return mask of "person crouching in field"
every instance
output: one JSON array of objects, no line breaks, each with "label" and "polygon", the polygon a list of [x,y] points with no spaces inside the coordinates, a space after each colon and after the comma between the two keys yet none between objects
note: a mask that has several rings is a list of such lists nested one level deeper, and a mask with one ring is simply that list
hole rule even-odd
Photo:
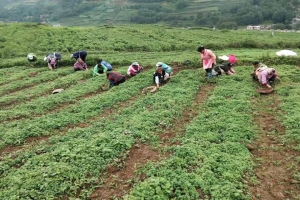
[{"label": "person crouching in field", "polygon": [[75,53],[70,55],[70,58],[75,58],[77,61],[79,57],[80,58],[84,61],[82,62],[85,62],[87,54],[87,52],[85,51],[79,51]]},{"label": "person crouching in field", "polygon": [[78,58],[76,63],[74,65],[74,71],[87,70],[88,70],[88,68],[85,62],[80,58]]},{"label": "person crouching in field", "polygon": [[214,76],[218,76],[224,74],[230,75],[234,75],[236,73],[234,69],[233,70],[233,66],[237,61],[237,60],[235,56],[236,55],[231,54],[229,57],[228,61],[225,63],[215,66],[212,71],[212,75]]},{"label": "person crouching in field", "polygon": [[129,67],[127,71],[127,74],[132,77],[135,76],[140,73],[143,69],[144,68],[140,66],[138,62],[133,62],[135,63],[132,63]]},{"label": "person crouching in field", "polygon": [[112,67],[110,63],[107,62],[102,60],[101,58],[99,61],[98,59],[97,65],[94,67],[93,76],[99,75],[105,73],[109,71],[112,71]]},{"label": "person crouching in field", "polygon": [[171,77],[172,72],[172,68],[168,65],[162,62],[158,62],[156,65],[156,69],[160,67],[161,67],[164,72],[164,80],[170,79]]},{"label": "person crouching in field", "polygon": [[29,53],[27,56],[28,61],[31,62],[36,62],[37,60],[37,56],[33,53]]},{"label": "person crouching in field", "polygon": [[160,84],[161,84],[165,81],[166,75],[166,73],[160,65],[159,67],[157,67],[153,75],[153,81],[156,85],[157,88],[159,88]]},{"label": "person crouching in field", "polygon": [[273,68],[267,68],[263,70],[256,70],[256,74],[258,78],[259,82],[270,89],[273,87],[271,85],[275,80],[276,79],[280,80],[277,73],[276,74],[276,70]]},{"label": "person crouching in field", "polygon": [[207,74],[207,78],[211,78],[212,76],[212,69],[216,63],[216,57],[214,53],[210,50],[209,49],[205,49],[205,47],[201,46],[196,50],[200,53],[200,56],[202,64],[203,69],[205,70]]},{"label": "person crouching in field", "polygon": [[219,64],[217,65],[213,68],[212,73],[213,76],[219,76],[223,74],[232,75],[236,74],[235,73],[235,72],[232,67],[233,65],[234,64],[227,62],[229,63]]},{"label": "person crouching in field", "polygon": [[109,79],[110,85],[111,86],[115,86],[125,82],[126,78],[124,75],[120,74],[117,72],[107,72],[106,74],[108,81]]},{"label": "person crouching in field", "polygon": [[252,63],[254,68],[254,70],[251,74],[251,75],[253,79],[253,80],[257,80],[257,81],[259,80],[257,74],[258,74],[257,71],[260,72],[258,71],[262,71],[268,68],[267,65],[264,64],[257,61],[256,61]]},{"label": "person crouching in field", "polygon": [[44,61],[47,61],[49,69],[52,70],[58,67],[58,60],[61,60],[62,59],[62,55],[59,53],[51,53],[47,55],[46,55],[44,59]]},{"label": "person crouching in field", "polygon": [[50,58],[48,62],[48,66],[50,70],[56,69],[57,67],[57,61],[55,57],[51,58]]}]

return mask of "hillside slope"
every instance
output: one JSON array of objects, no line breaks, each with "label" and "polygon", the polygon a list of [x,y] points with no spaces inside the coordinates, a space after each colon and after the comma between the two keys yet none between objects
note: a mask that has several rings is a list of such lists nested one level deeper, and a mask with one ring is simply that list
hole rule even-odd
[{"label": "hillside slope", "polygon": [[56,24],[61,24],[65,26],[88,26],[108,24],[128,24],[132,23],[143,24],[164,24],[174,26],[200,26],[215,27],[223,29],[235,29],[239,26],[252,25],[264,23],[273,24],[285,24],[280,28],[290,28],[293,18],[299,14],[299,10],[300,0],[88,0],[17,0],[0,0],[0,21],[9,22],[15,21],[20,22],[24,21]]}]

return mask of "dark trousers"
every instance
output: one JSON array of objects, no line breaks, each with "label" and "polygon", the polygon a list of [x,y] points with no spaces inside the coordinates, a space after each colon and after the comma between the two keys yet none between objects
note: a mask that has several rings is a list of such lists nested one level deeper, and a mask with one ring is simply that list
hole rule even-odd
[{"label": "dark trousers", "polygon": [[118,81],[119,82],[114,83],[114,85],[118,85],[125,82],[126,78],[124,76],[123,78]]},{"label": "dark trousers", "polygon": [[86,59],[86,57],[87,55],[83,55],[80,57],[83,61],[84,63]]},{"label": "dark trousers", "polygon": [[275,76],[272,76],[268,81],[268,83],[269,85],[275,81]]},{"label": "dark trousers", "polygon": [[211,73],[212,72],[212,68],[207,68],[209,69],[205,69],[206,73]]}]

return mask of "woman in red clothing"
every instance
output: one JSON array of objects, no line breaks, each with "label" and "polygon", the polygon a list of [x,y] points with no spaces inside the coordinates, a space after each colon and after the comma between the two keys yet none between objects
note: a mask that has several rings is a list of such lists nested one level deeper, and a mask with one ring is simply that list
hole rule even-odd
[{"label": "woman in red clothing", "polygon": [[110,82],[110,86],[120,85],[118,84],[123,83],[124,83],[126,79],[124,75],[120,74],[117,72],[107,72],[106,74],[107,78]]}]

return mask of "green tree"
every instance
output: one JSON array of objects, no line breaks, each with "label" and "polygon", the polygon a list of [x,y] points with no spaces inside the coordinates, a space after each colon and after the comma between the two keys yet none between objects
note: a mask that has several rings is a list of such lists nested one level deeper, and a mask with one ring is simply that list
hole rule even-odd
[{"label": "green tree", "polygon": [[176,9],[179,10],[181,10],[187,7],[189,6],[187,5],[189,5],[187,1],[179,1],[176,5]]}]

